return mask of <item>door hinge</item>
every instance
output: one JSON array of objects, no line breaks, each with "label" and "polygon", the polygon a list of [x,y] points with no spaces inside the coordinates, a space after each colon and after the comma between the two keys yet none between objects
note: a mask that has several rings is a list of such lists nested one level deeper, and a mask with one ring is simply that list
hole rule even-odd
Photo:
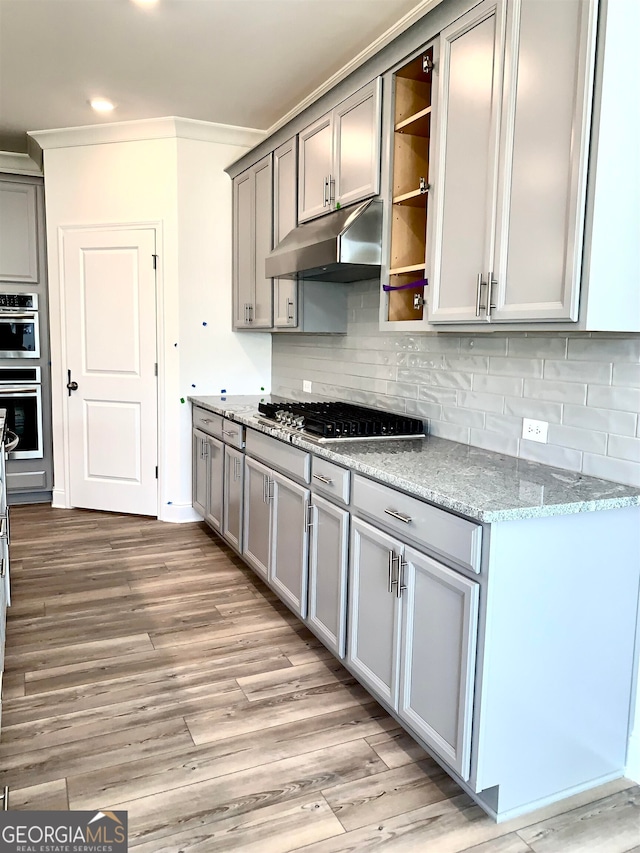
[{"label": "door hinge", "polygon": [[156,362],[154,366],[154,374],[157,378],[158,374],[158,363]]},{"label": "door hinge", "polygon": [[424,55],[422,59],[422,68],[423,72],[427,75],[431,74],[435,68],[435,63],[429,55]]},{"label": "door hinge", "polygon": [[155,469],[155,478],[158,479],[158,466],[156,466]]},{"label": "door hinge", "polygon": [[153,254],[152,256],[153,262],[153,269],[156,270],[157,268],[157,262],[158,256],[157,254]]}]

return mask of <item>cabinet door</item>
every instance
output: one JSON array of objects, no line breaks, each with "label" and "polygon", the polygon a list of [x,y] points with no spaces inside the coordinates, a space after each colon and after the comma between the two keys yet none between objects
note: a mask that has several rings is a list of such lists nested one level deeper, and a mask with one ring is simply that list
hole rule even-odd
[{"label": "cabinet door", "polygon": [[250,306],[252,302],[255,283],[254,196],[255,183],[253,171],[250,169],[233,179],[233,271],[232,275],[233,291],[233,321],[235,327],[249,327]]},{"label": "cabinet door", "polygon": [[13,181],[0,181],[0,281],[24,283],[38,283],[37,209],[37,197],[38,189],[35,185]]},{"label": "cabinet door", "polygon": [[[297,141],[294,137],[274,151],[274,247],[278,246],[281,240],[297,226]],[[274,328],[297,327],[297,281],[289,279],[274,279]]]},{"label": "cabinet door", "polygon": [[486,281],[492,258],[498,154],[498,138],[504,33],[504,5],[502,0],[486,0],[440,33],[440,66],[434,75],[438,86],[438,109],[435,180],[435,215],[430,236],[432,260],[429,281],[432,294],[431,322],[486,322],[486,311],[478,307],[486,302]]},{"label": "cabinet door", "polygon": [[252,168],[255,183],[254,192],[255,225],[254,230],[254,295],[251,303],[250,316],[250,327],[255,328],[270,328],[272,324],[273,290],[272,279],[265,277],[265,261],[273,246],[273,212],[272,163],[270,153]]},{"label": "cabinet door", "polygon": [[208,436],[198,430],[194,429],[192,443],[193,448],[192,457],[192,501],[194,509],[204,517],[207,513],[208,477]]},{"label": "cabinet door", "polygon": [[315,494],[312,497],[312,513],[309,549],[309,604],[308,623],[325,644],[341,658],[345,657],[346,631],[346,607],[349,513]]},{"label": "cabinet door", "polygon": [[593,68],[592,58],[597,11],[596,0],[565,0],[551,3],[546,0],[528,0],[509,5],[508,31],[515,34],[507,43],[503,112],[503,155],[497,220],[499,224],[494,279],[495,303],[493,320],[577,320],[583,228],[587,162]]},{"label": "cabinet door", "polygon": [[310,491],[288,479],[274,472],[271,476],[273,505],[271,558],[269,582],[273,589],[302,619],[307,617],[308,548],[308,523]]},{"label": "cabinet door", "polygon": [[243,505],[244,475],[244,454],[225,444],[223,519],[222,532],[225,538],[237,551],[242,552],[242,527]]},{"label": "cabinet door", "polygon": [[333,122],[331,112],[318,120],[299,134],[299,169],[298,192],[298,221],[303,222],[331,210],[332,187],[331,183]]},{"label": "cabinet door", "polygon": [[415,550],[407,548],[401,566],[402,606],[403,638],[400,693],[398,711],[401,718],[445,761],[465,780],[469,778],[478,609],[478,595],[479,585]]},{"label": "cabinet door", "polygon": [[223,494],[224,452],[224,445],[217,439],[208,436],[207,440],[208,470],[208,490],[207,511],[205,515],[205,519],[215,530],[222,531]]},{"label": "cabinet door", "polygon": [[271,504],[269,499],[270,479],[271,470],[265,466],[249,457],[245,457],[243,539],[243,555],[247,561],[262,578],[267,582],[269,567],[271,532]]},{"label": "cabinet door", "polygon": [[375,694],[387,701],[393,708],[397,708],[397,684],[399,641],[399,602],[395,590],[396,567],[401,553],[401,547],[398,542],[375,528],[357,519],[352,519],[349,588],[349,623],[347,659],[357,676]]},{"label": "cabinet door", "polygon": [[341,207],[378,194],[380,181],[381,105],[381,78],[377,78],[334,109],[334,154],[335,200]]}]

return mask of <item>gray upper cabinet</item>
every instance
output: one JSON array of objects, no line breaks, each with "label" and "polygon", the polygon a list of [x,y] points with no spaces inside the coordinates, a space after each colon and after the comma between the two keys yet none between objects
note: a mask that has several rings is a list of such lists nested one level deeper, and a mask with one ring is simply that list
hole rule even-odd
[{"label": "gray upper cabinet", "polygon": [[534,321],[576,321],[578,317],[594,63],[596,0],[564,0],[558,4],[540,0],[516,0],[508,4],[486,0],[440,33],[440,66],[434,75],[438,82],[435,166],[435,216],[431,226],[431,323],[490,323]]},{"label": "gray upper cabinet", "polygon": [[577,320],[578,314],[591,96],[593,81],[593,42],[596,20],[597,0],[564,0],[558,4],[541,0],[522,0],[508,5],[507,44],[503,106],[502,152],[497,213],[496,246],[492,321],[535,320]]},{"label": "gray upper cabinet", "polygon": [[334,156],[335,204],[343,207],[379,193],[380,175],[381,111],[381,95],[382,79],[378,78],[335,108],[333,112]]},{"label": "gray upper cabinet", "polygon": [[505,9],[503,1],[486,0],[440,33],[440,66],[434,70],[434,84],[438,87],[437,104],[438,113],[435,161],[435,214],[432,229],[431,273],[428,277],[431,291],[431,322],[486,322],[487,312],[480,307],[486,296],[486,274],[491,265],[493,211],[498,165],[499,122]]},{"label": "gray upper cabinet", "polygon": [[39,186],[2,179],[0,183],[0,281],[33,284],[39,281],[37,226]]},{"label": "gray upper cabinet", "polygon": [[331,195],[332,189],[330,181],[332,166],[333,124],[333,114],[329,113],[319,119],[299,134],[299,142],[298,221],[303,222],[327,212],[331,209]]},{"label": "gray upper cabinet", "polygon": [[[294,137],[275,150],[273,156],[273,174],[274,190],[273,197],[274,247],[278,246],[281,240],[297,226],[297,141]],[[297,281],[289,279],[274,279],[274,328],[294,328],[298,325],[297,312]]]},{"label": "gray upper cabinet", "polygon": [[402,633],[401,674],[398,711],[400,716],[424,742],[465,780],[469,779],[470,767],[479,584],[408,547],[404,553],[399,581],[402,598]]},{"label": "gray upper cabinet", "polygon": [[344,206],[379,193],[380,169],[381,108],[381,79],[377,78],[300,133],[299,142],[298,221],[303,222],[328,212],[339,206]]},{"label": "gray upper cabinet", "polygon": [[271,329],[273,300],[272,280],[265,277],[265,258],[273,248],[273,217],[272,158],[270,154],[233,180],[233,300],[234,328]]}]

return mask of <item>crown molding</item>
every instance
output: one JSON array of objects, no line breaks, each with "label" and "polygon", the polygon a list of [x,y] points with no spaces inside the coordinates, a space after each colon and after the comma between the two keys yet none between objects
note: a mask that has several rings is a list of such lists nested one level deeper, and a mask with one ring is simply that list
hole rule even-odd
[{"label": "crown molding", "polygon": [[252,148],[265,138],[265,131],[176,117],[163,117],[133,121],[106,123],[93,125],[28,132],[28,137],[36,142],[43,150],[61,148],[135,141],[144,141],[171,138],[182,138]]},{"label": "crown molding", "polygon": [[357,69],[443,1],[444,0],[421,0],[418,4],[369,45],[283,116],[266,131],[265,137],[270,136],[284,126]]},{"label": "crown molding", "polygon": [[20,153],[0,151],[0,173],[35,176],[42,177],[42,171],[39,164],[26,153]]}]

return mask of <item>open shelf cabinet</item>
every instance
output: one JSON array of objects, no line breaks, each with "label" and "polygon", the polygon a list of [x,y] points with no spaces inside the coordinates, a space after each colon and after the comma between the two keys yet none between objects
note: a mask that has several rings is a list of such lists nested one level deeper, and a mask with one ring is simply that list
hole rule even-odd
[{"label": "open shelf cabinet", "polygon": [[390,242],[387,320],[391,322],[423,320],[424,299],[429,176],[429,148],[431,133],[433,50],[431,46],[398,70],[394,76],[393,155],[391,229]]}]

